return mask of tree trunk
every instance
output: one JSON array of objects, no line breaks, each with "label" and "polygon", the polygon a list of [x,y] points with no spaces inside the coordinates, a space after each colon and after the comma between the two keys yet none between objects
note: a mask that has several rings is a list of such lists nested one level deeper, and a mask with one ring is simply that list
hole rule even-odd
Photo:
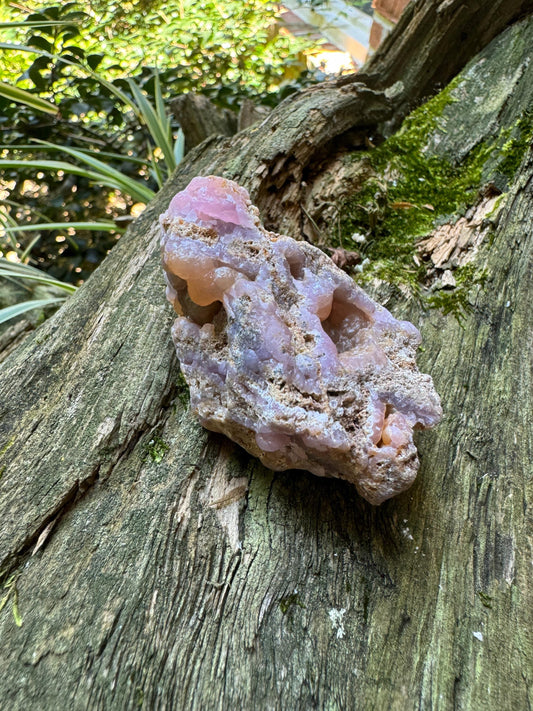
[{"label": "tree trunk", "polygon": [[184,147],[187,152],[213,134],[224,136],[234,135],[237,131],[238,119],[234,112],[227,109],[221,109],[211,102],[207,97],[190,92],[176,97],[171,104],[171,109],[174,116],[178,121],[184,134]]},{"label": "tree trunk", "polygon": [[[496,210],[468,223],[474,234],[487,234],[472,257],[489,275],[463,322],[400,300],[390,306],[423,327],[422,369],[432,374],[443,401],[445,419],[436,430],[420,435],[421,471],[411,490],[376,509],[361,499],[350,485],[300,472],[273,473],[223,437],[204,431],[191,416],[170,337],[171,310],[164,301],[156,220],[172,195],[197,174],[218,174],[238,180],[250,190],[268,226],[298,234],[318,221],[326,199],[340,200],[354,189],[355,174],[344,154],[397,124],[411,100],[426,95],[439,73],[416,89],[413,77],[392,91],[383,90],[397,78],[320,85],[287,100],[262,123],[230,139],[211,138],[190,152],[174,176],[82,289],[5,360],[0,375],[0,527],[1,615],[0,690],[8,709],[414,709],[526,709],[532,705],[531,474],[533,439],[529,422],[532,394],[530,303],[533,292],[533,155],[530,148],[510,179],[502,178],[501,163],[490,157],[479,176],[480,205],[489,182],[503,193]],[[533,18],[508,28],[463,71],[428,145],[428,153],[466,164],[481,146],[509,146],[533,102]],[[505,9],[470,42],[476,51],[530,3],[491,3]],[[382,68],[404,39],[396,32],[370,66]],[[430,3],[415,3],[411,22],[418,22]],[[447,1],[438,7],[475,6]],[[448,234],[460,223],[450,216]]]}]

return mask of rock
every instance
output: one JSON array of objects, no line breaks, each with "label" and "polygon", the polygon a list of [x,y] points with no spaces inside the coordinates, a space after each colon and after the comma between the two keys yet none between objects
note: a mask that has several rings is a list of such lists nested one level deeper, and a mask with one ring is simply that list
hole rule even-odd
[{"label": "rock", "polygon": [[162,217],[162,257],[167,285],[167,297],[178,314],[172,332],[181,367],[191,391],[191,406],[205,427],[228,436],[273,470],[306,469],[318,475],[337,477],[353,483],[364,498],[376,505],[406,489],[414,480],[419,465],[412,429],[432,427],[441,419],[441,405],[430,376],[419,373],[414,359],[421,336],[410,322],[396,320],[387,310],[376,303],[317,247],[265,231],[246,191],[235,183],[218,177],[194,178],[186,189],[174,197],[167,212]]}]

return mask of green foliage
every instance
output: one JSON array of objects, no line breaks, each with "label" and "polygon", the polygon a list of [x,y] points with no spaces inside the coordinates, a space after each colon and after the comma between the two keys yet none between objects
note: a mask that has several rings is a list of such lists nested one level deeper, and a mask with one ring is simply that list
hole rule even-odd
[{"label": "green foliage", "polygon": [[[51,5],[41,0],[29,0],[30,13],[10,6],[0,9],[0,18],[6,26],[0,53],[0,124],[5,148],[0,150],[0,173],[5,199],[0,205],[0,219],[12,229],[0,243],[0,252],[14,251],[29,257],[59,280],[80,283],[89,276],[119,237],[122,229],[108,229],[112,218],[125,219],[137,213],[161,186],[183,155],[183,136],[176,121],[171,118],[168,103],[175,95],[192,90],[203,92],[220,105],[234,109],[246,95],[271,105],[296,88],[295,84],[276,89],[292,67],[290,39],[274,31],[268,23],[274,15],[274,5],[257,0],[250,2],[198,3],[186,0],[169,7],[160,0],[142,0],[120,3],[104,0],[89,4],[72,2]],[[72,223],[66,238],[53,227]],[[98,222],[109,226],[100,230],[82,226]],[[34,227],[38,222],[43,226],[36,241]],[[68,162],[53,153],[67,153]]]},{"label": "green foliage", "polygon": [[[39,159],[39,160],[8,159],[0,160],[0,170],[13,169],[17,170],[32,169],[41,171],[66,173],[72,175],[79,175],[86,178],[91,182],[122,190],[133,198],[142,201],[148,201],[154,196],[154,192],[149,188],[122,174],[94,157],[72,148],[63,147],[63,151],[77,158],[82,162],[90,166],[95,170],[89,170],[72,163],[61,161]],[[58,150],[59,148],[47,142],[40,142],[53,150]]]},{"label": "green foliage", "polygon": [[487,594],[480,590],[479,591],[478,589],[477,594],[483,606],[489,609],[492,609],[492,602],[493,598]]},{"label": "green foliage", "polygon": [[190,401],[190,394],[189,387],[182,372],[180,370],[177,377],[177,397],[182,406],[185,408],[187,407]]},{"label": "green foliage", "polygon": [[348,217],[343,226],[343,233],[361,233],[367,236],[364,246],[359,248],[370,263],[364,274],[364,280],[378,278],[404,284],[417,291],[422,271],[413,260],[415,240],[431,231],[437,215],[443,218],[453,213],[469,200],[479,185],[482,162],[473,159],[468,169],[458,167],[436,155],[427,155],[425,151],[428,138],[437,127],[443,109],[452,99],[453,84],[446,90],[410,114],[399,131],[380,146],[362,157],[367,163],[370,176],[348,204]]},{"label": "green foliage", "polygon": [[57,112],[57,107],[53,104],[27,91],[0,81],[0,96],[12,101],[22,103],[31,108],[37,111],[41,111],[55,116]]},{"label": "green foliage", "polygon": [[[0,279],[14,283],[18,289],[12,290],[8,293],[18,301],[0,309],[0,324],[30,311],[38,310],[42,314],[44,309],[57,306],[66,299],[68,295],[74,292],[77,287],[71,284],[62,282],[41,271],[27,264],[12,262],[0,257]],[[17,296],[20,289],[27,291],[21,301]],[[0,300],[7,300],[2,295],[0,291]],[[35,287],[40,290],[35,295]],[[32,298],[36,295],[42,298]],[[27,286],[28,281],[31,286]]]},{"label": "green foliage", "polygon": [[187,89],[198,84],[218,84],[223,77],[226,83],[235,81],[259,87],[278,82],[287,62],[294,53],[294,41],[273,31],[272,24],[275,17],[275,3],[253,0],[247,2],[207,0],[201,3],[187,0],[169,4],[160,0],[134,0],[130,2],[115,2],[111,0],[99,0],[89,3],[69,3],[50,7],[47,1],[33,0],[28,4],[36,11],[30,16],[35,19],[68,19],[70,25],[66,38],[58,28],[51,28],[45,38],[46,43],[57,46],[75,43],[77,49],[101,62],[105,71],[120,76],[136,72],[139,66],[158,66],[161,72],[172,67],[176,77],[182,77]]}]

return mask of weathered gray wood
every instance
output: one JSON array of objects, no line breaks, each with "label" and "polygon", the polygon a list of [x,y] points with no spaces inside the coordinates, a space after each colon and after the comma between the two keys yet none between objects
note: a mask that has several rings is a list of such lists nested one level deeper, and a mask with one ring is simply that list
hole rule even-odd
[{"label": "weathered gray wood", "polygon": [[238,123],[238,130],[240,131],[254,125],[259,121],[264,120],[271,111],[271,108],[264,105],[255,104],[252,100],[245,98],[242,102],[239,110]]},{"label": "weathered gray wood", "polygon": [[176,97],[171,103],[172,113],[179,122],[185,138],[185,151],[187,152],[213,134],[218,135],[231,136],[237,132],[238,118],[236,114],[229,110],[220,108],[214,104],[205,96],[191,92]]},{"label": "weathered gray wood", "polygon": [[507,25],[528,14],[533,9],[531,0],[495,0],[489,3],[475,0],[419,0],[407,5],[394,32],[389,35],[358,77],[374,88],[386,88],[396,82],[403,84],[398,92],[397,104],[403,111],[395,114],[394,122],[397,126],[399,116],[418,102],[434,93],[435,86],[444,86],[484,47]]},{"label": "weathered gray wood", "polygon": [[35,327],[27,320],[22,318],[13,324],[9,324],[0,334],[0,364],[9,354],[9,353],[17,347],[33,329]]},{"label": "weathered gray wood", "polygon": [[[111,253],[84,288],[6,360],[0,374],[0,568],[7,601],[0,615],[0,685],[2,705],[10,709],[263,709],[522,709],[531,706],[532,669],[531,502],[533,439],[529,421],[532,395],[530,303],[533,290],[533,155],[527,155],[507,195],[491,242],[478,257],[491,276],[462,327],[451,317],[409,311],[423,327],[425,349],[420,358],[442,394],[446,417],[437,430],[420,435],[421,472],[412,490],[376,509],[363,502],[349,485],[300,472],[272,473],[221,437],[202,431],[187,410],[169,335],[172,316],[164,300],[158,261],[156,216],[193,175],[215,173],[238,178],[250,188],[269,224],[298,229],[302,178],[310,187],[328,161],[324,146],[341,151],[336,137],[363,142],[365,130],[395,112],[390,100],[363,87],[326,85],[291,99],[268,118],[261,130],[253,127],[233,139],[213,139],[193,150],[173,179]],[[532,21],[508,32],[479,62],[484,71],[464,84],[460,101],[447,107],[446,152],[463,157],[472,147],[469,136],[488,140],[531,95],[528,55],[533,47]],[[502,67],[500,90],[486,101],[493,68]]]}]

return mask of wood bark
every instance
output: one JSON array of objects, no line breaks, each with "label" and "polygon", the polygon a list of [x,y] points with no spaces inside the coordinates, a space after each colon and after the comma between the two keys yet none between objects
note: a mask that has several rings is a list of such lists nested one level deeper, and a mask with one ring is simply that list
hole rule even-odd
[{"label": "wood bark", "polygon": [[[173,194],[197,174],[222,174],[248,186],[269,227],[296,233],[305,225],[301,201],[343,152],[359,146],[407,111],[407,100],[381,90],[396,78],[378,88],[362,82],[324,84],[287,100],[261,124],[231,138],[211,138],[192,150],[171,180],[81,290],[4,361],[0,377],[0,601],[0,683],[2,703],[8,709],[312,709],[526,709],[532,704],[532,477],[533,439],[529,420],[532,397],[530,302],[533,291],[533,154],[529,151],[507,192],[489,243],[478,257],[490,276],[464,323],[399,302],[394,309],[422,326],[425,350],[419,359],[441,392],[446,416],[439,428],[418,438],[422,467],[412,490],[378,508],[368,505],[345,483],[300,472],[272,473],[224,438],[204,431],[189,412],[169,334],[172,313],[165,301],[159,264],[157,219]],[[444,151],[460,157],[491,135],[521,102],[531,102],[532,70],[524,58],[533,47],[532,20],[509,29],[473,66],[488,73],[465,84],[461,99],[449,107]],[[490,101],[477,101],[499,71],[500,80]],[[397,34],[386,52],[393,52],[403,37]],[[502,11],[500,31],[510,18]],[[430,3],[416,3],[423,14]]]},{"label": "wood bark", "polygon": [[372,88],[385,88],[401,81],[396,103],[400,110],[395,112],[394,121],[395,126],[410,106],[434,93],[436,86],[444,86],[484,47],[508,24],[530,13],[533,8],[531,0],[498,0],[488,3],[477,0],[418,0],[407,5],[394,32],[390,34],[356,79],[365,81]]},{"label": "wood bark", "polygon": [[266,117],[271,111],[270,107],[262,105],[256,105],[251,99],[242,99],[238,114],[228,109],[223,109],[217,106],[203,95],[190,92],[177,97],[172,101],[171,106],[172,113],[178,121],[184,134],[186,153],[212,135],[225,136],[231,136],[239,131],[249,127]]},{"label": "wood bark", "polygon": [[176,97],[171,104],[172,113],[179,122],[184,135],[185,143],[185,152],[189,151],[194,147],[212,135],[230,136],[236,133],[238,121],[237,116],[231,111],[227,109],[222,109],[213,104],[207,97],[199,94],[189,93]]}]

